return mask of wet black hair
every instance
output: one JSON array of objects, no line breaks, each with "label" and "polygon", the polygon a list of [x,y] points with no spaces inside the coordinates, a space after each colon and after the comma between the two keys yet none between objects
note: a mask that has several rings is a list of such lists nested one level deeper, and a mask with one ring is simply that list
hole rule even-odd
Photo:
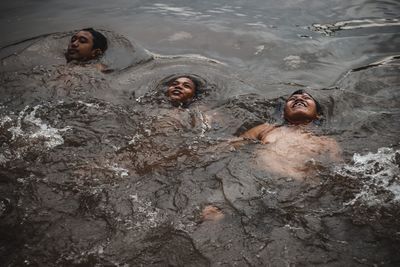
[{"label": "wet black hair", "polygon": [[309,95],[315,102],[316,103],[317,113],[319,115],[323,115],[323,110],[320,104],[311,94],[306,91],[302,89],[298,90],[297,90],[291,94],[288,98],[288,99],[292,96],[294,95],[305,94]]},{"label": "wet black hair", "polygon": [[107,42],[107,38],[101,33],[97,31],[92,28],[86,28],[81,30],[82,31],[86,31],[92,34],[93,38],[93,48],[91,49],[99,49],[103,52],[105,52],[108,46]]}]

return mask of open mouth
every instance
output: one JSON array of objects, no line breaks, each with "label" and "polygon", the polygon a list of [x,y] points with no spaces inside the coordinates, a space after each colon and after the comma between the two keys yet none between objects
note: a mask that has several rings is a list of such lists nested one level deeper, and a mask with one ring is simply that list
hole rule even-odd
[{"label": "open mouth", "polygon": [[301,107],[307,107],[306,103],[302,101],[299,101],[295,102],[292,106],[292,108]]},{"label": "open mouth", "polygon": [[175,96],[179,96],[183,94],[179,89],[173,89],[170,94]]}]

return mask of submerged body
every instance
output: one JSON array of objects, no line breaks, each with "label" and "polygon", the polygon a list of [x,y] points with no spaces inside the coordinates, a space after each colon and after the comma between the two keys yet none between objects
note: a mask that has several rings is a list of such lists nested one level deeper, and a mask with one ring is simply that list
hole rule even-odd
[{"label": "submerged body", "polygon": [[[340,148],[335,140],[331,138],[323,136],[316,136],[305,127],[297,126],[283,126],[279,127],[265,124],[258,127],[261,132],[258,139],[266,146],[257,151],[257,164],[277,175],[282,176],[288,176],[300,179],[315,172],[318,166],[328,164],[331,162],[339,162],[341,158]],[[243,137],[247,137],[251,138],[250,133],[246,133]]]},{"label": "submerged body", "polygon": [[312,98],[309,94],[302,91],[296,91],[287,100],[285,106],[284,115],[285,119],[288,123],[282,126],[263,124],[255,127],[244,133],[242,137],[250,139],[260,140],[265,146],[257,152],[257,164],[277,175],[282,176],[286,176],[301,179],[315,172],[318,166],[341,161],[341,151],[337,143],[334,139],[324,136],[316,136],[312,131],[313,126],[311,122],[320,118],[321,114],[320,107],[317,101]]}]

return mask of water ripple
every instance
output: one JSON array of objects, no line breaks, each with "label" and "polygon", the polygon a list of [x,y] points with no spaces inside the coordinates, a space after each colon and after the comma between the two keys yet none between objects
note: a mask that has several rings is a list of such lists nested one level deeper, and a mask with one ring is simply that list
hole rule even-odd
[{"label": "water ripple", "polygon": [[343,30],[349,30],[365,28],[380,27],[385,27],[400,26],[400,21],[397,19],[359,19],[357,20],[340,21],[335,23],[329,24],[320,24],[316,23],[309,27],[310,30],[329,36],[333,35],[335,32]]}]

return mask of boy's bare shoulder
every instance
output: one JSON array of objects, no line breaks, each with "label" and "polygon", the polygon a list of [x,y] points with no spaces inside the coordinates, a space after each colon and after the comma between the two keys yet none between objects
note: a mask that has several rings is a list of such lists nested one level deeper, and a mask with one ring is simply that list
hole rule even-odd
[{"label": "boy's bare shoulder", "polygon": [[259,125],[250,129],[242,134],[241,137],[249,139],[262,140],[263,136],[264,136],[269,132],[273,130],[276,126],[269,124],[265,123],[260,125]]}]

